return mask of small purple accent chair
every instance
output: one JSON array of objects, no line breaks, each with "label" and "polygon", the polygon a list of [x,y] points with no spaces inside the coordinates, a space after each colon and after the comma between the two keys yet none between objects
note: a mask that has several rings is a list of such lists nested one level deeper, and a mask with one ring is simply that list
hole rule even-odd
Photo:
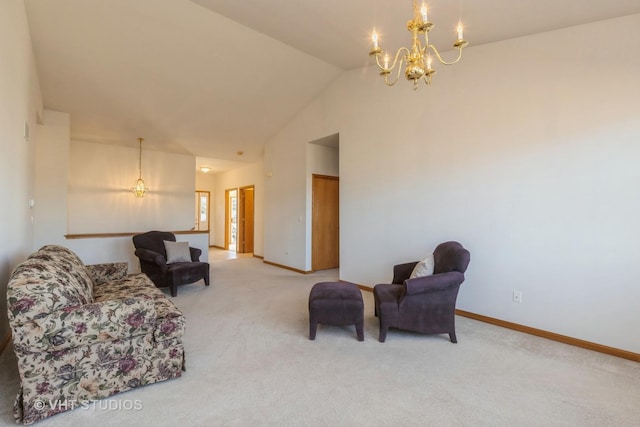
[{"label": "small purple accent chair", "polygon": [[470,253],[459,242],[446,242],[438,245],[434,252],[435,267],[433,275],[409,279],[414,268],[418,262],[405,263],[394,266],[394,276],[392,284],[379,284],[374,287],[375,315],[379,317],[379,341],[384,342],[389,328],[393,328],[427,334],[439,334],[448,333],[452,343],[457,343],[455,331],[455,306],[459,287],[465,279],[464,274],[470,261]]},{"label": "small purple accent chair", "polygon": [[197,248],[189,247],[192,262],[180,262],[168,264],[164,241],[176,241],[175,235],[171,232],[155,231],[151,231],[133,236],[133,242],[136,249],[135,254],[140,260],[141,271],[151,279],[157,287],[169,287],[172,297],[177,296],[177,285],[190,284],[203,279],[206,286],[209,286],[209,275],[210,268],[209,263],[198,261],[202,251]]}]

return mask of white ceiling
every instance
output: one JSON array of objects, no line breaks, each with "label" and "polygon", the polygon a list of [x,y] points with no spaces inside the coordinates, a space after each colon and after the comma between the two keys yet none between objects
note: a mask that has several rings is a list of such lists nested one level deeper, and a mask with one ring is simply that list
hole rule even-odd
[{"label": "white ceiling", "polygon": [[[198,166],[208,164],[216,171],[228,169],[260,158],[265,143],[344,70],[369,65],[370,33],[374,26],[381,35],[381,46],[394,50],[410,41],[405,22],[411,18],[411,1],[368,0],[25,0],[45,108],[71,113],[71,134],[73,139],[134,146],[138,136],[145,137],[144,148],[196,155]],[[430,20],[435,23],[431,39],[437,46],[451,46],[457,21],[461,16],[470,47],[506,39],[640,12],[640,0],[432,0],[428,2]]]}]

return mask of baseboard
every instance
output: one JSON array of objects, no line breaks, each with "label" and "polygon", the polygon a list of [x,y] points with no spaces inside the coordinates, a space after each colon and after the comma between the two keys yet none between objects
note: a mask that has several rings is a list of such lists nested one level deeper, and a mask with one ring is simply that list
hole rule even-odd
[{"label": "baseboard", "polygon": [[[637,362],[640,362],[640,354],[603,345],[571,337],[506,321],[462,310],[456,309],[456,314],[460,316],[469,318],[502,327],[537,336],[547,339],[578,347],[593,351],[610,355]],[[365,291],[372,292],[373,288],[366,286],[358,285],[359,288]]]},{"label": "baseboard", "polygon": [[260,255],[253,254],[253,257],[256,258],[264,260],[264,257]]},{"label": "baseboard", "polygon": [[226,248],[221,246],[215,245],[210,245],[210,247],[217,248],[217,249],[226,250]]},{"label": "baseboard", "polygon": [[299,273],[304,274],[309,274],[314,272],[312,271],[306,271],[287,266],[269,261],[263,259],[263,263],[277,267],[285,269]]},{"label": "baseboard", "polygon": [[456,314],[465,317],[502,327],[537,336],[559,342],[594,351],[638,362],[640,362],[640,354],[627,351],[583,340],[551,332],[518,324],[469,312],[462,310],[456,309]]},{"label": "baseboard", "polygon": [[10,342],[12,337],[11,330],[8,335],[0,342],[0,354],[2,354]]}]

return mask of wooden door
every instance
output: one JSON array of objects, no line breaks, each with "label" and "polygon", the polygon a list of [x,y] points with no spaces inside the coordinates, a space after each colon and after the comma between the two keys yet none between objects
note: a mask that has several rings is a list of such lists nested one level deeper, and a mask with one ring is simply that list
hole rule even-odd
[{"label": "wooden door", "polygon": [[339,178],[335,177],[319,175],[313,175],[312,180],[312,269],[313,271],[335,268],[339,267]]},{"label": "wooden door", "polygon": [[254,247],[254,186],[253,186],[239,188],[239,199],[238,220],[239,224],[238,231],[238,248],[237,252],[242,253],[253,253]]}]

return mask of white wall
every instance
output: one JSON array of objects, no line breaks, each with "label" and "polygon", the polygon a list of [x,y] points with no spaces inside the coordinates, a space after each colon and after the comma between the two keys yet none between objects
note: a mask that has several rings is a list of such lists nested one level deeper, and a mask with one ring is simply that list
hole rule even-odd
[{"label": "white wall", "polygon": [[[9,333],[6,299],[6,284],[13,268],[32,251],[33,239],[33,229],[28,201],[34,197],[33,165],[35,149],[37,115],[41,115],[42,101],[33,54],[24,4],[22,0],[3,0],[0,4],[0,104],[0,240],[0,310],[0,345],[4,343]],[[29,124],[30,133],[29,142],[23,138],[25,121]]]},{"label": "white wall", "polygon": [[214,212],[212,216],[212,224],[215,231],[215,238],[212,244],[219,247],[224,247],[225,195],[225,190],[254,185],[254,255],[262,256],[264,252],[264,215],[265,185],[265,175],[264,162],[261,160],[243,167],[229,171],[216,174],[215,191]]},{"label": "white wall", "polygon": [[[65,246],[76,252],[86,264],[110,262],[129,262],[129,272],[139,271],[139,265],[130,236],[119,237],[67,239],[65,235],[76,234],[130,233],[152,230],[183,231],[192,229],[194,220],[195,158],[191,156],[143,150],[143,178],[151,190],[141,199],[135,198],[130,190],[138,176],[138,149],[70,140],[70,118],[68,114],[45,110],[43,124],[37,128],[39,136],[36,153],[36,193],[34,245],[36,249],[46,244],[57,244]],[[178,234],[176,238],[203,250],[201,260],[208,260],[208,240],[206,234]]]},{"label": "white wall", "polygon": [[191,230],[194,226],[195,156],[159,152],[142,148],[142,177],[150,190],[141,198],[134,197],[131,190],[139,176],[138,167],[138,148],[93,143],[73,140],[71,144],[69,168],[68,227],[68,234],[95,233],[132,232],[145,231],[153,229],[172,230]]},{"label": "white wall", "polygon": [[36,145],[35,166],[35,206],[33,210],[34,214],[34,250],[53,242],[60,244],[64,244],[64,236],[67,232],[67,216],[69,165],[70,118],[69,114],[44,109],[43,116],[43,123],[37,126],[38,141]]},{"label": "white wall", "polygon": [[[303,257],[283,264],[304,265],[304,225],[286,220],[303,212],[307,198],[303,166],[306,142],[340,132],[341,227],[341,279],[368,285],[390,281],[394,263],[419,259],[430,253],[439,242],[458,239],[471,251],[471,263],[457,303],[461,309],[638,353],[640,344],[631,330],[640,323],[639,250],[635,237],[640,235],[639,209],[640,105],[640,56],[631,54],[623,40],[640,40],[640,15],[636,15],[467,49],[462,62],[449,68],[440,67],[432,86],[413,91],[410,84],[401,80],[394,88],[385,87],[374,67],[347,72],[266,145],[265,169],[274,173],[266,187],[265,226],[265,258],[286,260],[281,254],[285,248],[299,248]],[[522,304],[510,302],[514,288],[523,292]]]},{"label": "white wall", "polygon": [[307,143],[339,132],[335,129],[327,132],[323,122],[325,115],[323,99],[321,97],[300,113],[265,146],[264,166],[266,175],[265,183],[264,230],[264,259],[268,261],[302,270],[307,270],[307,227],[305,221],[298,218],[307,218]]}]

